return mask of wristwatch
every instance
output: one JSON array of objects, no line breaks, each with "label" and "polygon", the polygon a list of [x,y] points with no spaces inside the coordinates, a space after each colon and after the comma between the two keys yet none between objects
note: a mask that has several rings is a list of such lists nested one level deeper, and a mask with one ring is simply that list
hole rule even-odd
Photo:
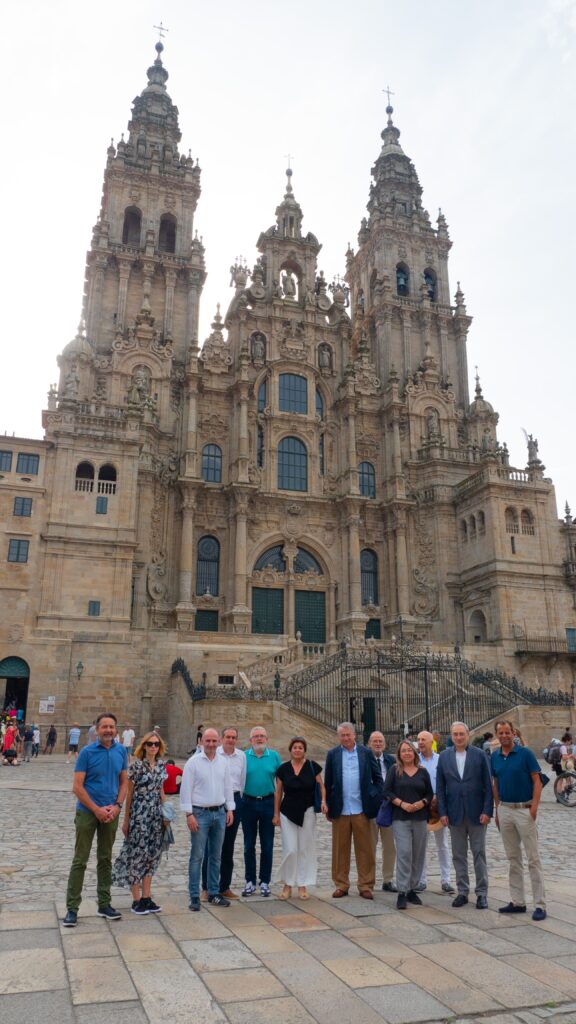
[{"label": "wristwatch", "polygon": [[120,809],[122,809],[122,805],[123,806],[120,802],[116,801],[115,800],[115,805]]}]

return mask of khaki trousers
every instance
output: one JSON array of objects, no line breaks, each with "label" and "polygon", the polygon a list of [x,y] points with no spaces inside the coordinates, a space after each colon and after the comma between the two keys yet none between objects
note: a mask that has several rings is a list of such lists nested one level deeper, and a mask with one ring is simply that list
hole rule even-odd
[{"label": "khaki trousers", "polygon": [[396,853],[393,830],[392,827],[382,828],[378,826],[375,819],[370,821],[374,850],[374,856],[376,861],[377,845],[380,838],[382,857],[382,879],[383,883],[391,883],[393,880],[396,857]]},{"label": "khaki trousers", "polygon": [[351,845],[353,840],[358,879],[358,891],[373,890],[375,883],[375,850],[370,821],[364,813],[352,815],[343,815],[332,821],[332,874],[334,883],[337,888],[347,891],[350,886]]},{"label": "khaki trousers", "polygon": [[498,808],[500,831],[506,855],[509,862],[509,881],[511,902],[518,905],[526,905],[522,845],[526,854],[535,907],[546,908],[542,868],[538,848],[538,833],[536,821],[531,816],[529,808],[511,808],[500,804]]}]

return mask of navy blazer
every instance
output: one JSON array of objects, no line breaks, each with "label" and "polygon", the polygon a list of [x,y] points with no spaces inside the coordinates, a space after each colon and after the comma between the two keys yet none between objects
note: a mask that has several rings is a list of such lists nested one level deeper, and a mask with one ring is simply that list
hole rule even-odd
[{"label": "navy blazer", "polygon": [[440,753],[437,770],[436,792],[439,817],[447,816],[450,825],[459,826],[466,818],[471,824],[478,825],[480,816],[484,814],[491,817],[493,813],[493,791],[489,763],[485,753],[479,747],[468,745],[463,779],[459,775],[456,762],[456,752],[454,747],[448,748]]},{"label": "navy blazer", "polygon": [[[361,799],[363,812],[368,818],[375,818],[381,804],[383,796],[383,780],[379,765],[374,755],[370,749],[357,743],[356,747],[358,755]],[[342,749],[340,745],[328,751],[326,760],[324,776],[329,820],[341,817],[343,806],[342,765]]]}]

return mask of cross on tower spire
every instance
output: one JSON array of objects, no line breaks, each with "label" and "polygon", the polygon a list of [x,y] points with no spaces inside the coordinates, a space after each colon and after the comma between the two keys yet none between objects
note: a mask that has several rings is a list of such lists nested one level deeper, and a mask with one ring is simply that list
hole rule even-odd
[{"label": "cross on tower spire", "polygon": [[169,29],[164,27],[161,20],[159,25],[154,25],[153,28],[157,30],[159,34],[160,43],[165,36]]}]

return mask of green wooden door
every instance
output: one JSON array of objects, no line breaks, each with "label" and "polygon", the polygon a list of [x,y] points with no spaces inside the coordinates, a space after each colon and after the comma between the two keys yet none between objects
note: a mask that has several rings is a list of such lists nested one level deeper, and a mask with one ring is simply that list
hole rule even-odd
[{"label": "green wooden door", "polygon": [[307,643],[317,643],[324,644],[326,640],[325,609],[325,592],[297,591],[295,593],[295,630],[301,632],[302,642]]},{"label": "green wooden door", "polygon": [[252,632],[260,634],[284,634],[284,593],[282,589],[252,588]]}]

